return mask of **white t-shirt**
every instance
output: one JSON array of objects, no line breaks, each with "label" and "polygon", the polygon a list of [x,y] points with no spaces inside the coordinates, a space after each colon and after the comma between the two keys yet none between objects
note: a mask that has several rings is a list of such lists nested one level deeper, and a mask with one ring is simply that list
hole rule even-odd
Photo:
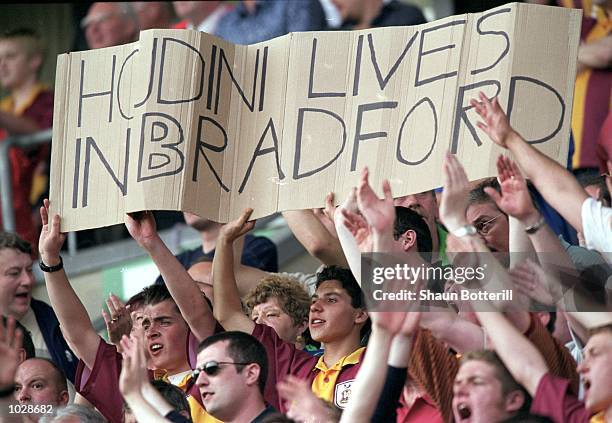
[{"label": "white t-shirt", "polygon": [[583,234],[587,248],[596,250],[601,253],[604,258],[608,263],[612,263],[612,208],[604,207],[601,202],[596,201],[592,198],[587,198],[584,202],[582,206],[581,214],[583,230]]},{"label": "white t-shirt", "polygon": [[42,333],[36,320],[36,318],[32,308],[29,308],[27,312],[20,321],[20,322],[30,333],[35,349],[36,357],[42,358],[46,358],[51,359],[51,356],[46,344]]}]

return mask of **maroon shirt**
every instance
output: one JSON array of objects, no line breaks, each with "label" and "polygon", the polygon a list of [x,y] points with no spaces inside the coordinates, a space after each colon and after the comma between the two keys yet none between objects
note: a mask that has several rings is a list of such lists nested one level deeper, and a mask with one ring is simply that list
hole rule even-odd
[{"label": "maroon shirt", "polygon": [[577,397],[570,393],[570,381],[566,379],[555,376],[547,372],[542,378],[539,383],[531,405],[530,413],[546,416],[556,422],[573,423],[588,423],[591,415],[585,407],[583,402],[578,400]]},{"label": "maroon shirt", "polygon": [[[284,413],[288,411],[280,401],[277,390],[276,385],[288,375],[293,375],[299,378],[308,380],[311,384],[319,372],[315,367],[320,358],[297,349],[294,344],[286,342],[279,338],[274,329],[268,326],[256,324],[252,334],[256,338],[266,347],[269,365],[268,375],[264,397],[267,402],[278,410]],[[336,388],[341,384],[348,385],[355,380],[363,358],[363,354],[358,364],[344,366],[338,376],[336,383]],[[334,405],[343,408],[338,404],[334,401]]]},{"label": "maroon shirt", "polygon": [[[93,369],[89,369],[82,360],[79,360],[75,380],[75,389],[99,410],[102,415],[112,423],[123,423],[123,407],[124,401],[119,389],[119,380],[122,364],[122,356],[117,351],[115,346],[106,342],[100,337]],[[188,386],[186,393],[196,399],[198,403],[203,404],[197,385],[193,383]],[[190,360],[191,367],[194,368],[192,359],[194,355],[194,338],[190,333],[187,343],[188,353]]]}]

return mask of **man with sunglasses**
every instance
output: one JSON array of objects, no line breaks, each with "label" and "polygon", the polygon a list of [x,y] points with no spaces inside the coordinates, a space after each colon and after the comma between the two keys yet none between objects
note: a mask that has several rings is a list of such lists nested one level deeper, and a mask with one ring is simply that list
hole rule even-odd
[{"label": "man with sunglasses", "polygon": [[268,361],[265,347],[254,336],[241,332],[223,332],[209,337],[201,343],[198,349],[197,361],[198,365],[193,375],[208,413],[216,418],[225,422],[248,422],[252,423],[261,422],[267,416],[277,411],[271,406],[265,404],[264,393],[268,371]]}]

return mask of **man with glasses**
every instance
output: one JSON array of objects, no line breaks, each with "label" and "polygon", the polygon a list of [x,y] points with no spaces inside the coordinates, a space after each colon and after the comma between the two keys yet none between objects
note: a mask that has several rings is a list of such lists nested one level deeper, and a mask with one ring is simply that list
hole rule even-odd
[{"label": "man with glasses", "polygon": [[193,377],[200,392],[204,405],[209,413],[216,418],[225,422],[261,422],[267,416],[275,412],[274,407],[265,404],[264,393],[268,370],[268,363],[266,349],[257,339],[246,333],[233,331],[220,333],[209,337],[199,345],[197,359],[197,366]]},{"label": "man with glasses", "polygon": [[501,190],[495,177],[482,182],[469,192],[469,205],[466,214],[467,220],[472,223],[488,248],[493,252],[498,252],[507,253],[509,250],[509,230],[508,217],[497,206],[494,200],[485,192],[485,188],[492,188],[499,192]]}]

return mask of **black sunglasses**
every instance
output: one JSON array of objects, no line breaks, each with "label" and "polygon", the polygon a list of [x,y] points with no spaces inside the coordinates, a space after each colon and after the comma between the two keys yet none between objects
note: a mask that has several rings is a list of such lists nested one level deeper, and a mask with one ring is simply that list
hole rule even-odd
[{"label": "black sunglasses", "polygon": [[213,376],[217,375],[220,371],[222,365],[230,365],[243,366],[251,363],[226,362],[225,362],[209,361],[202,365],[203,366],[196,367],[193,371],[192,375],[194,380],[199,376],[202,371],[209,376]]}]

